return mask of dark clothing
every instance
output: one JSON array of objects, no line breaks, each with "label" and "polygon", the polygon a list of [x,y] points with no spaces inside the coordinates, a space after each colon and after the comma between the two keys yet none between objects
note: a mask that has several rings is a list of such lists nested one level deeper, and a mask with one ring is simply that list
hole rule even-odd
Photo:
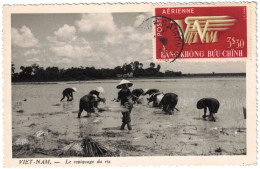
[{"label": "dark clothing", "polygon": [[[63,91],[62,95],[63,93],[63,96],[61,100],[59,101],[61,101],[66,97],[67,97],[67,101],[72,101],[73,99],[73,92],[76,92],[71,88],[67,88]],[[70,98],[71,96],[71,100]]]},{"label": "dark clothing", "polygon": [[95,102],[95,97],[93,95],[89,94],[84,96],[80,99],[79,108],[78,118],[80,118],[82,111],[85,110],[88,114],[89,117],[90,115],[90,113],[93,112],[95,106],[96,108],[97,106],[97,104],[95,104],[96,100]]},{"label": "dark clothing", "polygon": [[145,95],[149,94],[150,95],[154,93],[158,93],[160,91],[157,89],[150,89],[145,93],[143,94]]},{"label": "dark clothing", "polygon": [[154,93],[150,96],[151,97],[146,100],[148,100],[148,104],[151,102],[153,102],[153,107],[158,107],[159,106],[157,102],[157,96],[164,93],[158,92],[156,92],[158,93]]},{"label": "dark clothing", "polygon": [[142,103],[139,101],[138,102],[139,97],[145,92],[141,89],[134,89],[132,92],[132,96],[134,96],[132,100],[136,102],[138,104]]},{"label": "dark clothing", "polygon": [[127,89],[127,91],[120,90],[118,93],[118,98],[117,99],[121,101],[121,105],[123,105],[127,102],[128,102],[129,99],[131,99],[132,95],[129,89]]},{"label": "dark clothing", "polygon": [[137,97],[141,96],[143,94],[143,90],[141,89],[135,89],[132,91],[132,95],[136,96]]},{"label": "dark clothing", "polygon": [[100,100],[101,98],[99,96],[99,92],[95,90],[91,90],[89,94],[94,95],[92,94],[96,95]]},{"label": "dark clothing", "polygon": [[[131,98],[132,97],[133,97],[129,89],[127,89],[127,91],[120,90],[118,93],[118,97],[117,99],[121,101],[121,105],[125,105]],[[132,129],[130,124],[131,120],[130,114],[132,109],[131,107],[129,110],[130,111],[122,112],[123,117],[122,120],[122,124],[121,129],[124,129],[124,126],[127,124],[129,130],[131,130]]]},{"label": "dark clothing", "polygon": [[217,113],[217,112],[219,108],[220,104],[218,100],[214,98],[204,98],[200,100],[197,103],[197,108],[200,109],[205,108],[203,109],[208,108],[211,114],[213,113],[213,114]]},{"label": "dark clothing", "polygon": [[131,117],[130,116],[131,110],[127,112],[122,112],[123,117],[122,120],[123,123],[127,123],[131,122]]},{"label": "dark clothing", "polygon": [[210,121],[214,121],[214,122],[216,121],[213,114],[217,113],[219,108],[220,104],[218,100],[213,98],[204,98],[200,100],[197,103],[197,108],[199,109],[203,109],[204,107],[204,115],[202,116],[204,119],[208,116],[206,116],[207,110],[208,107],[210,113],[209,118]]},{"label": "dark clothing", "polygon": [[177,104],[178,100],[178,96],[176,94],[172,93],[168,93],[164,94],[164,95],[159,105],[159,106],[163,106],[163,110],[167,113],[171,114],[171,111],[174,111],[175,107]]}]

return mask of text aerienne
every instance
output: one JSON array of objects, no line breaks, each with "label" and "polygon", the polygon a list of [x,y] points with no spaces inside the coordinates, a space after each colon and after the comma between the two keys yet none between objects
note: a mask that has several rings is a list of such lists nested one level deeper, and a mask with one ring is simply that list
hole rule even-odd
[{"label": "text aerienne", "polygon": [[162,14],[190,14],[194,13],[194,8],[179,8],[175,9],[177,8],[173,9],[175,8],[171,9],[173,8],[167,8],[169,9],[164,9],[162,12]]}]

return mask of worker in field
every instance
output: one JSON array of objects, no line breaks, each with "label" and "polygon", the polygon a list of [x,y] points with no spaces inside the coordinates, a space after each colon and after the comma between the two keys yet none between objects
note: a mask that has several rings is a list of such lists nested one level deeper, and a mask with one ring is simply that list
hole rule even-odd
[{"label": "worker in field", "polygon": [[176,94],[172,93],[166,93],[164,94],[159,92],[151,95],[150,98],[146,99],[148,100],[148,105],[151,102],[153,102],[153,107],[162,107],[165,114],[166,114],[173,115],[171,114],[175,111],[174,110],[180,111],[176,108],[176,106],[178,102],[178,96]]},{"label": "worker in field", "polygon": [[127,124],[128,130],[132,130],[131,121],[131,119],[130,114],[133,107],[133,103],[132,99],[137,97],[135,95],[134,97],[129,89],[129,87],[133,86],[133,83],[129,82],[131,81],[125,80],[124,79],[117,85],[117,89],[121,89],[120,90],[118,93],[118,97],[116,101],[119,102],[120,100],[120,105],[128,109],[128,111],[122,112],[123,117],[122,120],[122,124],[120,129],[123,130]]},{"label": "worker in field", "polygon": [[99,95],[100,93],[104,93],[105,92],[103,88],[102,87],[98,87],[96,90],[92,90],[88,95],[83,96],[80,100],[79,107],[78,118],[80,118],[83,111],[84,109],[87,113],[87,117],[90,117],[91,115],[91,113],[95,113],[95,109],[98,109],[98,103],[101,102],[105,103],[106,101],[106,99],[104,98],[100,98]]},{"label": "worker in field", "polygon": [[68,88],[64,89],[62,93],[63,95],[62,99],[59,101],[63,101],[64,98],[67,97],[67,101],[72,101],[73,99],[73,92],[77,92],[77,90],[74,86],[73,88]]},{"label": "worker in field", "polygon": [[134,102],[138,104],[141,104],[142,103],[141,98],[142,100],[142,96],[144,92],[143,89],[139,88],[141,89],[135,89],[132,91],[132,95],[135,96],[133,99]]},{"label": "worker in field", "polygon": [[102,98],[98,95],[101,94],[105,93],[105,92],[103,88],[104,87],[98,87],[94,90],[91,90],[89,94],[96,95],[98,99],[102,100],[106,98]]},{"label": "worker in field", "polygon": [[[177,95],[173,93],[168,93],[164,94],[161,100],[157,101],[159,105],[160,108],[162,105],[163,109],[163,110],[165,113],[166,114],[173,115],[171,114],[175,111],[174,110],[180,111],[176,108],[176,106],[178,102],[178,95]],[[161,96],[159,95],[158,95],[157,98]]]},{"label": "worker in field", "polygon": [[[215,122],[216,120],[214,116],[215,113],[217,113],[219,108],[220,104],[218,100],[214,98],[204,98],[200,99],[197,103],[197,108],[200,109],[204,109],[204,115],[202,116],[205,120],[206,117],[210,117],[209,118],[210,121],[214,121]],[[209,116],[206,116],[207,111],[207,107],[209,110],[210,115]]]}]

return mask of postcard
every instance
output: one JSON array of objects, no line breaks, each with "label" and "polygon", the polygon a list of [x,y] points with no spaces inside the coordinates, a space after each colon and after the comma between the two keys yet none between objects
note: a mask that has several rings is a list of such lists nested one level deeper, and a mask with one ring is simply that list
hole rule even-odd
[{"label": "postcard", "polygon": [[150,3],[108,4],[19,5],[4,5],[3,10],[3,70],[4,84],[3,88],[4,120],[4,167],[85,166],[135,166],[162,165],[166,166],[189,165],[256,165],[257,142],[256,63],[256,2],[229,3]]}]

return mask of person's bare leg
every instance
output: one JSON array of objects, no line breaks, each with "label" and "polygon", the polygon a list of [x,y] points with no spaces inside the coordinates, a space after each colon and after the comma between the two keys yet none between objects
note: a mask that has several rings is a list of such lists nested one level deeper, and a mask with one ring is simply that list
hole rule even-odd
[{"label": "person's bare leg", "polygon": [[210,113],[210,121],[216,122],[216,120],[213,114],[214,113]]},{"label": "person's bare leg", "polygon": [[79,119],[83,110],[84,110],[82,101],[80,99],[79,108],[78,117]]},{"label": "person's bare leg", "polygon": [[128,124],[127,122],[127,126],[128,130],[132,130],[132,127],[130,121]]},{"label": "person's bare leg", "polygon": [[73,94],[71,92],[70,97],[71,97],[70,101],[74,100],[73,99]]},{"label": "person's bare leg", "polygon": [[87,117],[91,117],[91,112],[89,111],[87,111]]},{"label": "person's bare leg", "polygon": [[122,123],[121,128],[120,126],[120,130],[124,130],[125,128],[126,123]]},{"label": "person's bare leg", "polygon": [[59,101],[63,101],[63,100],[65,97],[65,95],[63,95],[62,99]]},{"label": "person's bare leg", "polygon": [[129,110],[129,112],[126,113],[126,117],[127,125],[128,130],[132,130],[131,121],[130,112],[132,110]]},{"label": "person's bare leg", "polygon": [[70,101],[69,96],[70,95],[66,95],[67,99],[67,101]]},{"label": "person's bare leg", "polygon": [[80,107],[78,114],[78,118],[80,118],[81,114],[83,110],[84,109]]},{"label": "person's bare leg", "polygon": [[167,109],[169,115],[173,115],[172,109],[170,108],[170,104],[169,106],[168,104]]},{"label": "person's bare leg", "polygon": [[122,124],[120,130],[124,130],[126,123],[127,119],[126,118],[126,112],[122,112],[123,117],[122,120]]}]

